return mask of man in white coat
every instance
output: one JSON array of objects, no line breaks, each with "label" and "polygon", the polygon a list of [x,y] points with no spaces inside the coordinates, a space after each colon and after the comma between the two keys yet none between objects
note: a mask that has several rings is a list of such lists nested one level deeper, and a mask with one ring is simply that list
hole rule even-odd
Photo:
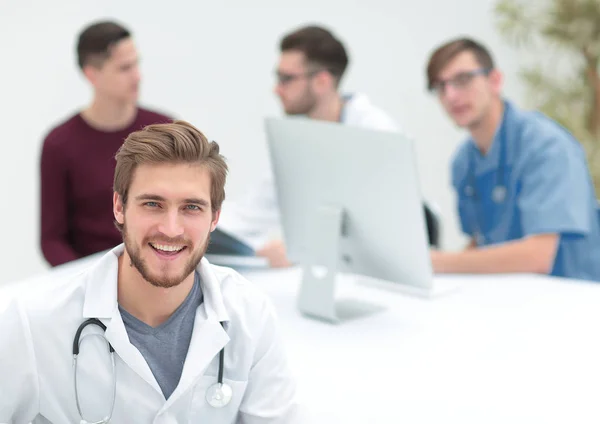
[{"label": "man in white coat", "polygon": [[216,143],[209,143],[202,133],[186,122],[177,121],[169,124],[152,125],[130,135],[117,154],[113,208],[116,224],[123,236],[123,243],[68,281],[46,287],[32,296],[18,296],[0,316],[0,423],[74,423],[79,422],[158,423],[204,422],[209,423],[297,423],[296,391],[279,335],[272,306],[266,297],[233,270],[211,265],[203,256],[213,230],[217,224],[223,199],[227,168]]},{"label": "man in white coat", "polygon": [[[342,94],[339,90],[339,85],[348,65],[349,59],[343,44],[327,29],[316,26],[306,26],[298,29],[284,36],[280,43],[280,55],[275,90],[287,115],[303,115],[313,119],[337,122],[347,125],[382,131],[401,131],[391,117],[378,107],[374,106],[364,94]],[[267,172],[262,177],[258,185],[252,188],[237,202],[228,202],[223,211],[218,229],[240,240],[259,255],[267,258],[271,266],[277,267],[290,265],[285,253],[285,246],[278,236],[281,231],[279,212],[272,173]],[[429,209],[425,208],[431,244],[437,244],[437,234],[435,234],[434,216]]]}]

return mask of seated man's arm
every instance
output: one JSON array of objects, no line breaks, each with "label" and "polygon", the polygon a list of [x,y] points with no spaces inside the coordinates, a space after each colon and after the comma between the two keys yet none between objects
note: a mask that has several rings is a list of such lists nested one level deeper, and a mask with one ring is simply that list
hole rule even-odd
[{"label": "seated man's arm", "polygon": [[68,191],[67,162],[65,154],[53,139],[47,139],[44,143],[41,156],[41,191],[40,207],[41,223],[41,249],[45,258],[50,265],[55,266],[80,258],[78,254],[73,249],[68,240]]},{"label": "seated man's arm", "polygon": [[39,386],[35,356],[27,317],[17,303],[13,301],[8,308],[0,314],[0,423],[26,424],[31,422],[39,412]]},{"label": "seated man's arm", "polygon": [[287,357],[279,331],[274,310],[270,303],[265,302],[263,309],[262,326],[258,340],[252,367],[250,371],[247,388],[242,401],[238,423],[245,424],[298,424],[304,422],[302,416],[303,412],[297,402],[296,383],[289,367]]},{"label": "seated man's arm", "polygon": [[443,252],[431,251],[432,264],[435,271],[441,273],[537,273],[546,274],[551,271],[559,239],[557,234],[533,235],[524,239],[509,242],[499,245],[479,248],[473,247],[460,252]]},{"label": "seated man's arm", "polygon": [[280,226],[280,220],[275,188],[272,175],[266,171],[258,181],[250,185],[242,196],[235,200],[224,200],[218,224],[218,228],[246,244],[255,250],[260,249],[271,238],[271,234]]},{"label": "seated man's arm", "polygon": [[287,256],[286,248],[283,240],[279,239],[273,239],[265,244],[263,247],[256,251],[256,255],[267,258],[270,267],[275,268],[283,268],[288,267],[292,265]]},{"label": "seated man's arm", "polygon": [[517,212],[520,216],[524,235],[522,239],[482,248],[476,248],[457,253],[431,252],[432,265],[436,272],[449,273],[539,273],[546,274],[551,272],[561,235],[585,235],[589,230],[590,210],[589,178],[584,156],[578,154],[569,146],[570,140],[555,143],[550,140],[529,158],[523,175],[521,189],[516,206]]}]

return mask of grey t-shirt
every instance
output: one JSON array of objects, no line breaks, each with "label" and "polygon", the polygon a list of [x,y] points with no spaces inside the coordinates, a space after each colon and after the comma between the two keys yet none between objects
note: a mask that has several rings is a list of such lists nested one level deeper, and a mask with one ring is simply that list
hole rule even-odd
[{"label": "grey t-shirt", "polygon": [[173,393],[179,382],[192,335],[196,311],[203,301],[199,275],[196,271],[193,287],[184,301],[166,322],[155,328],[148,325],[131,315],[119,305],[119,309],[130,341],[141,353],[147,362],[160,387],[166,399]]}]

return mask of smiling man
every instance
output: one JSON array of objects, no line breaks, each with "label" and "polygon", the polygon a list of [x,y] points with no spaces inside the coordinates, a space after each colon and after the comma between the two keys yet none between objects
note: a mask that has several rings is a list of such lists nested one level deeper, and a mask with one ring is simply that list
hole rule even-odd
[{"label": "smiling man", "polygon": [[600,226],[595,195],[584,152],[577,140],[563,127],[539,112],[524,111],[502,96],[502,76],[487,49],[479,42],[466,38],[449,41],[434,51],[427,66],[428,87],[439,99],[441,104],[456,125],[469,131],[470,137],[458,149],[452,164],[452,182],[458,198],[458,211],[463,232],[472,239],[467,249],[461,252],[441,252],[434,250],[431,254],[434,270],[438,272],[475,273],[539,273],[572,278],[600,281]]},{"label": "smiling man", "polygon": [[[114,181],[113,214],[124,241],[66,284],[48,286],[31,298],[18,298],[0,317],[0,422],[20,423],[75,422],[179,423],[186,422],[235,423],[296,423],[300,420],[295,400],[295,385],[280,338],[272,305],[265,296],[233,270],[211,265],[203,256],[219,218],[226,179],[227,167],[216,143],[208,141],[202,133],[186,122],[178,122],[153,125],[130,135],[117,154]],[[114,352],[115,372],[108,361],[111,354],[101,338],[87,335],[105,336]],[[113,403],[109,394],[114,383],[117,388]],[[73,369],[73,355],[77,356],[77,368]],[[73,381],[75,372],[76,385],[64,384]]]}]

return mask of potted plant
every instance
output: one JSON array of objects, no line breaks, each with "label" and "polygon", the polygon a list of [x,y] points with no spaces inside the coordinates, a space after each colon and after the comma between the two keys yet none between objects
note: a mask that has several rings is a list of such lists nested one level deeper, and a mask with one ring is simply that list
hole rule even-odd
[{"label": "potted plant", "polygon": [[530,106],[544,113],[558,122],[573,133],[585,148],[597,195],[600,198],[600,77],[598,70],[600,56],[600,0],[540,0],[533,2],[526,0],[499,0],[495,6],[496,25],[501,34],[516,48],[525,49],[532,60],[520,73],[528,91],[527,99],[531,102]]}]

